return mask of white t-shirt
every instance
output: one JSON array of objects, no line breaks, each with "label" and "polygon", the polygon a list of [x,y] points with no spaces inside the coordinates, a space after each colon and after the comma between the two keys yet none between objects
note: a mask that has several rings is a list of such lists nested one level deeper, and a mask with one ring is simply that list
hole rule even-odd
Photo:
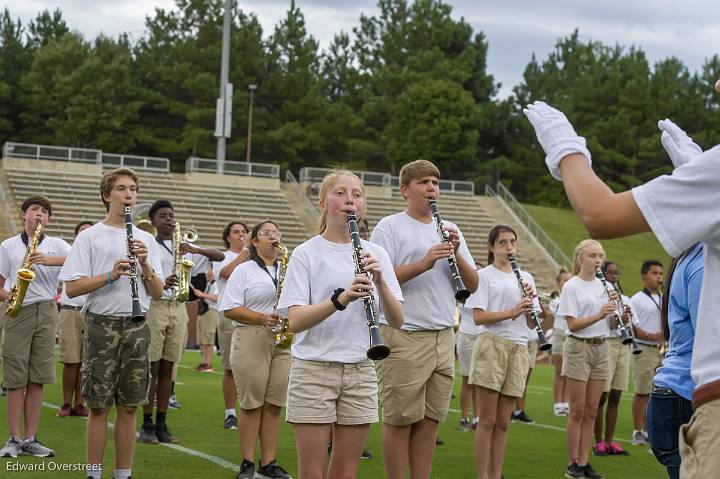
[{"label": "white t-shirt", "polygon": [[222,295],[224,291],[225,286],[229,278],[228,279],[221,277],[220,272],[222,269],[239,256],[239,254],[229,250],[224,253],[224,259],[219,262],[212,262],[213,271],[216,281],[216,285],[218,292],[217,294],[219,295],[218,304],[220,304],[222,300]]},{"label": "white t-shirt", "polygon": [[87,299],[87,295],[84,295],[73,298],[68,298],[66,291],[66,286],[67,285],[63,284],[60,301],[61,305],[65,305],[69,306],[80,307],[81,308],[85,306]]},{"label": "white t-shirt", "polygon": [[[127,259],[127,244],[126,229],[111,227],[102,222],[98,223],[80,232],[76,238],[60,274],[60,280],[67,282],[82,278],[106,274],[112,270],[117,259]],[[115,284],[104,286],[88,294],[85,310],[100,315],[129,316],[132,312],[132,302],[130,278],[122,275]],[[133,238],[141,241],[148,247],[148,261],[160,280],[164,281],[160,257],[159,246],[152,235],[133,226]],[[138,264],[138,294],[141,307],[145,312],[149,309],[150,297],[141,278],[141,269]]]},{"label": "white t-shirt", "polygon": [[[52,300],[57,293],[58,278],[61,268],[60,266],[48,266],[36,264],[31,267],[35,272],[35,278],[30,283],[21,306],[25,306],[43,301]],[[21,267],[28,247],[23,242],[20,234],[4,240],[0,245],[0,275],[6,279],[4,289],[9,292],[17,280],[17,272]],[[46,235],[37,247],[36,251],[41,252],[48,256],[67,256],[70,250],[70,245],[62,239]]]},{"label": "white t-shirt", "polygon": [[206,274],[210,265],[210,261],[208,257],[200,254],[192,254],[190,259],[195,263],[191,270],[191,277],[201,274]]},{"label": "white t-shirt", "polygon": [[554,331],[559,331],[563,334],[567,334],[567,324],[564,318],[557,314],[558,309],[560,302],[560,296],[549,301],[549,309],[554,316],[554,320],[553,327]]},{"label": "white t-shirt", "polygon": [[[444,259],[435,262],[433,268],[402,284],[402,293],[405,299],[403,330],[438,330],[453,327],[453,316],[455,305],[455,292],[448,261]],[[414,219],[404,211],[381,219],[373,229],[370,241],[379,245],[386,249],[394,267],[416,262],[425,256],[429,248],[441,242],[434,221],[426,224]],[[443,220],[444,226],[457,229],[461,244],[455,256],[461,256],[470,266],[475,264],[461,232],[455,224]],[[387,324],[385,318],[381,317],[380,322]]]},{"label": "white t-shirt", "polygon": [[[608,303],[609,299],[599,279],[595,278],[590,281],[585,281],[578,276],[574,276],[564,284],[560,298],[560,303],[557,314],[564,317],[569,316],[575,318],[586,318],[598,314],[603,306]],[[573,332],[568,329],[566,334],[581,338],[604,338],[610,335],[610,321],[615,319],[611,316],[606,317],[581,330]]]},{"label": "white t-shirt", "polygon": [[[466,300],[466,307],[474,309],[481,309],[485,311],[496,312],[505,311],[511,309],[521,301],[522,295],[516,276],[513,272],[503,272],[492,264],[479,270],[479,283],[477,291]],[[527,345],[528,339],[528,329],[525,314],[513,319],[507,319],[490,324],[478,326],[478,331],[482,333],[487,332],[522,345]],[[534,279],[528,272],[521,271],[522,278],[535,289]],[[537,310],[540,305],[535,298]]]},{"label": "white t-shirt", "polygon": [[673,175],[664,175],[632,190],[635,201],[652,230],[670,256],[675,257],[697,242],[704,242],[704,277],[698,312],[692,360],[692,378],[698,386],[720,379],[720,320],[720,295],[715,291],[720,283],[720,188],[720,146],[715,146],[690,162],[674,170]]},{"label": "white t-shirt", "polygon": [[[256,261],[250,260],[236,267],[228,280],[221,300],[218,306],[218,311],[222,313],[237,307],[244,307],[258,313],[268,314],[274,312],[276,299],[276,287],[273,279],[277,280],[277,266],[267,266],[264,270]],[[233,327],[244,327],[249,325],[233,320]]]},{"label": "white t-shirt", "polygon": [[[289,306],[317,304],[329,299],[337,288],[347,289],[353,280],[355,268],[351,243],[340,244],[331,242],[319,235],[312,238],[295,248],[289,262],[278,307],[281,313],[286,314]],[[309,329],[294,335],[295,341],[292,346],[292,357],[305,360],[327,361],[347,363],[356,363],[366,360],[366,351],[369,346],[369,333],[363,300],[357,300],[350,303],[344,311],[336,311],[323,321]],[[379,261],[384,280],[395,297],[402,302],[403,296],[387,252],[381,246],[361,240],[363,248]],[[374,292],[376,315],[380,306],[376,290]]]},{"label": "white t-shirt", "polygon": [[460,305],[458,305],[460,316],[460,323],[459,332],[475,336],[480,333],[480,327],[474,323],[473,314],[473,310],[465,305]]},{"label": "white t-shirt", "polygon": [[[215,295],[218,295],[217,282],[218,281],[214,281],[207,285],[205,291],[207,293]],[[209,299],[204,299],[210,309],[217,311],[218,309],[218,303]]]},{"label": "white t-shirt", "polygon": [[[634,313],[633,324],[638,326],[639,328],[648,333],[658,333],[662,331],[661,315],[662,297],[658,294],[652,294],[652,298],[647,295],[642,290],[632,296],[631,302]],[[637,339],[642,344],[661,344],[658,342]]]}]

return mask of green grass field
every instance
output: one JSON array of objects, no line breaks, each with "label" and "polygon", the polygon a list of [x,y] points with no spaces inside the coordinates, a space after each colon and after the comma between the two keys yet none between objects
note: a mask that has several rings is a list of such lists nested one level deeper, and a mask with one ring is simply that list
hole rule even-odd
[{"label": "green grass field", "polygon": [[[625,238],[600,241],[604,247],[608,259],[617,263],[622,271],[621,283],[627,295],[631,295],[643,288],[640,276],[640,268],[643,261],[647,259],[657,259],[663,263],[667,272],[670,262],[669,257],[652,233],[646,233]],[[538,223],[557,244],[568,257],[572,259],[573,250],[580,241],[589,237],[588,233],[573,210],[569,210],[525,204],[523,205]]]},{"label": "green grass field", "polygon": [[[133,474],[134,479],[149,478],[233,478],[236,473],[233,469],[240,461],[236,432],[222,429],[223,409],[220,387],[221,374],[198,373],[189,369],[199,363],[199,354],[188,350],[185,354],[176,389],[183,408],[169,413],[169,424],[173,433],[180,439],[179,447],[137,444]],[[535,478],[562,478],[566,460],[564,428],[565,418],[552,416],[552,367],[539,364],[532,376],[528,392],[526,411],[537,423],[533,425],[511,425],[504,471],[506,479]],[[40,459],[22,456],[17,460],[0,459],[0,478],[73,478],[84,477],[83,473],[50,471],[50,467],[59,464],[85,463],[84,440],[85,420],[76,417],[58,418],[53,405],[59,406],[62,402],[60,384],[47,387],[39,434],[39,439],[56,450],[56,458]],[[591,458],[592,465],[608,478],[629,478],[636,479],[665,477],[663,469],[645,447],[632,447],[628,441],[631,432],[630,409],[631,393],[626,393],[622,398],[617,437],[632,454],[626,457]],[[445,446],[439,446],[435,455],[432,478],[474,478],[473,434],[457,430],[460,417],[458,399],[453,399],[448,420],[440,426],[439,436],[445,441]],[[361,462],[357,477],[375,479],[385,477],[380,446],[380,428],[378,424],[371,426],[368,447],[375,455],[374,459]],[[289,425],[283,423],[278,453],[278,461],[297,478],[297,467],[293,432]],[[46,462],[46,472],[13,472],[8,465],[17,462],[25,464]],[[113,462],[112,439],[105,455],[105,477],[112,477]],[[3,442],[7,436],[5,398],[0,398],[0,413],[3,417],[1,432]],[[459,398],[459,376],[455,383],[455,397]],[[219,358],[215,357],[215,368],[220,368]],[[62,369],[58,364],[58,379]]]}]

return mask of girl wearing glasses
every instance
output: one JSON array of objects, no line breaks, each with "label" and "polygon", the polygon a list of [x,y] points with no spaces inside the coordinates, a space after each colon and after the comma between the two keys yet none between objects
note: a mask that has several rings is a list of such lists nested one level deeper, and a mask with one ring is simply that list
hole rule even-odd
[{"label": "girl wearing glasses", "polygon": [[256,444],[259,437],[261,450],[259,467],[257,473],[263,477],[282,478],[290,477],[286,471],[276,463],[277,440],[280,422],[280,410],[285,405],[290,364],[290,350],[275,346],[272,328],[278,324],[278,316],[275,311],[276,291],[280,266],[277,260],[278,251],[275,245],[282,239],[276,223],[272,221],[263,221],[252,228],[249,245],[249,259],[235,268],[228,280],[218,310],[233,321],[233,330],[230,357],[230,362],[235,380],[239,405],[238,428],[240,447],[243,460],[238,478],[253,478],[256,472],[254,460]]}]

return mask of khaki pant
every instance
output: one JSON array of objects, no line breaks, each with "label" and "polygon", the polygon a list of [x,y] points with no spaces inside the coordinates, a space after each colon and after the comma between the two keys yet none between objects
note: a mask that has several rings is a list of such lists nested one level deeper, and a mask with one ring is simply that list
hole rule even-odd
[{"label": "khaki pant", "polygon": [[622,344],[621,338],[613,338],[608,340],[609,350],[609,374],[604,387],[604,392],[608,392],[611,390],[625,391],[628,389],[629,377],[630,353],[630,346]]},{"label": "khaki pant", "polygon": [[379,382],[380,402],[382,406],[383,422],[395,426],[406,426],[420,421],[425,417],[441,422],[445,420],[448,412],[454,377],[454,333],[452,328],[436,331],[404,331],[387,326],[380,325],[381,333],[386,345],[392,350],[389,357],[376,363]]},{"label": "khaki pant", "polygon": [[477,335],[471,335],[463,332],[457,334],[458,338],[457,343],[458,354],[460,365],[461,376],[468,377],[470,373],[470,369],[474,345],[477,337]]},{"label": "khaki pant", "polygon": [[594,344],[568,335],[564,347],[562,371],[562,376],[572,379],[586,382],[589,380],[607,380],[609,373],[609,360],[610,356],[608,343],[607,339],[600,344]]},{"label": "khaki pant", "polygon": [[292,362],[289,379],[286,418],[288,423],[356,425],[378,422],[377,393],[378,389],[375,367],[372,361],[366,360],[360,363],[343,363],[299,360],[295,358]]},{"label": "khaki pant", "polygon": [[235,328],[232,337],[230,360],[237,391],[239,407],[245,410],[255,409],[266,403],[281,407],[285,406],[288,386],[288,378],[291,361],[290,350],[279,348],[274,345],[274,334],[263,326],[246,326]]},{"label": "khaki pant", "polygon": [[217,329],[217,315],[214,310],[208,309],[205,314],[198,316],[196,326],[197,343],[200,345],[214,345],[215,341],[215,336]]},{"label": "khaki pant", "polygon": [[559,330],[554,330],[552,338],[551,337],[552,344],[551,355],[558,355],[563,356],[564,346],[567,337],[565,333],[558,329]]},{"label": "khaki pant", "polygon": [[207,314],[214,314],[217,318],[217,329],[218,339],[221,355],[223,368],[230,371],[232,368],[230,361],[231,344],[233,328],[231,319],[227,318],[222,314],[210,309]]},{"label": "khaki pant", "polygon": [[81,363],[82,359],[83,343],[83,332],[85,321],[85,316],[80,310],[72,309],[62,308],[59,314],[59,329],[58,333],[59,361],[64,364],[74,364]]},{"label": "khaki pant", "polygon": [[151,363],[162,359],[169,362],[178,362],[184,349],[188,319],[187,311],[184,303],[172,300],[152,300],[146,319],[151,333],[151,342],[149,355]]},{"label": "khaki pant", "polygon": [[639,346],[642,353],[633,356],[631,361],[632,367],[632,373],[635,386],[635,394],[642,395],[648,395],[652,392],[653,380],[656,370],[662,364],[662,358],[659,352],[659,347],[648,346],[640,344]]},{"label": "khaki pant", "polygon": [[528,346],[529,361],[530,359],[529,366],[530,369],[534,369],[535,367],[537,356],[539,349],[539,341],[535,340],[530,340],[532,341],[528,341]]},{"label": "khaki pant", "polygon": [[517,344],[511,340],[499,337],[491,333],[481,333],[475,343],[470,375],[468,383],[496,391],[505,396],[522,397],[525,387],[530,361],[527,346]]},{"label": "khaki pant", "polygon": [[3,387],[10,389],[18,389],[23,388],[30,382],[38,384],[51,384],[55,382],[55,358],[54,354],[55,340],[58,327],[58,310],[54,301],[45,301],[24,306],[16,317],[5,315],[5,322],[2,353],[3,363]]},{"label": "khaki pant", "polygon": [[719,476],[720,466],[720,422],[720,398],[703,404],[696,408],[689,423],[683,425],[680,430],[679,445],[681,458],[680,473],[681,479],[715,478]]}]

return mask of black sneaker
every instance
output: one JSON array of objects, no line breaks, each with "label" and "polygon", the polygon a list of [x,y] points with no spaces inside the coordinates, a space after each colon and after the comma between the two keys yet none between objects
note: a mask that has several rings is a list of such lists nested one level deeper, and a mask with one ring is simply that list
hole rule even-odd
[{"label": "black sneaker", "polygon": [[255,467],[254,462],[249,461],[244,459],[240,467],[240,472],[236,475],[236,479],[253,479],[255,476]]},{"label": "black sneaker", "polygon": [[436,437],[436,442],[435,440],[436,445],[444,445],[444,440],[438,437]]},{"label": "black sneaker", "polygon": [[291,479],[291,476],[281,467],[276,464],[276,460],[273,460],[268,464],[259,468],[255,476],[256,477],[262,479]]},{"label": "black sneaker", "polygon": [[528,417],[524,411],[520,411],[518,414],[513,413],[511,417],[511,422],[518,422],[528,424],[534,424],[534,420]]},{"label": "black sneaker", "polygon": [[373,459],[374,456],[373,455],[368,449],[364,448],[362,453],[361,455],[361,459],[365,459],[370,460],[368,459]]},{"label": "black sneaker", "polygon": [[575,479],[587,477],[585,475],[585,469],[578,466],[577,463],[573,463],[568,465],[564,476],[569,479]]},{"label": "black sneaker", "polygon": [[230,416],[227,416],[224,422],[224,426],[222,426],[226,429],[233,430],[237,430],[237,417],[233,415],[228,415]]},{"label": "black sneaker", "polygon": [[169,432],[166,422],[156,424],[156,434],[158,439],[160,443],[176,443],[179,441]]},{"label": "black sneaker", "polygon": [[593,469],[589,462],[584,468],[584,477],[594,479],[603,479],[603,476]]},{"label": "black sneaker", "polygon": [[159,442],[158,438],[156,434],[156,429],[154,423],[147,423],[142,425],[140,430],[139,437],[139,441],[143,443],[150,444],[158,444]]}]

